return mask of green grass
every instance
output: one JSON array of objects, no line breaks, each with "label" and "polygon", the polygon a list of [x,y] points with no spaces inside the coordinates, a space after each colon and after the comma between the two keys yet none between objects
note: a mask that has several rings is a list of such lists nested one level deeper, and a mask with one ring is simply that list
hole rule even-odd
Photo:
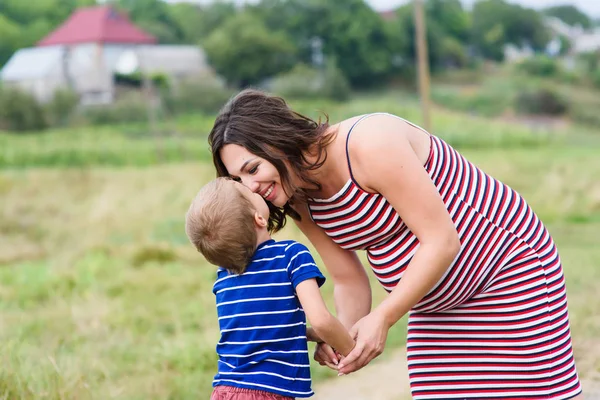
[{"label": "green grass", "polygon": [[[0,172],[0,363],[0,399],[185,399],[208,398],[216,365],[215,344],[219,335],[211,288],[215,268],[204,261],[189,245],[183,231],[183,216],[196,190],[214,174],[205,145],[206,132],[211,122],[209,117],[188,117],[179,121],[181,136],[197,149],[198,161],[161,163],[135,153],[152,152],[127,130],[52,131],[46,135],[2,136],[2,152],[8,144],[17,154],[27,153],[42,166],[43,140],[60,152],[75,151],[89,141],[87,148],[111,148],[118,156],[129,154],[141,162],[88,162],[85,168],[68,168],[49,161],[60,168],[41,168],[35,163],[5,165]],[[567,278],[571,322],[578,368],[582,376],[600,368],[598,347],[600,334],[600,299],[597,295],[600,255],[596,234],[600,231],[600,187],[597,136],[582,130],[578,133],[547,131],[444,112],[436,113],[435,132],[461,148],[462,153],[486,171],[520,191],[547,224],[558,245]],[[322,107],[335,121],[348,115],[385,110],[418,121],[418,108],[413,100],[394,93],[383,96],[362,97],[344,105],[296,103],[299,108],[309,114]],[[406,327],[404,319],[389,333],[388,348],[404,345]],[[276,237],[296,239],[308,244],[292,223]],[[326,369],[313,365],[313,376],[319,381],[335,375]],[[373,281],[375,304],[382,300],[386,293]],[[322,288],[328,304],[333,306],[331,281]],[[26,145],[35,142],[40,146],[31,149]]]},{"label": "green grass", "polygon": [[[210,156],[206,139],[214,121],[214,116],[200,115],[185,115],[173,120],[160,123],[154,135],[145,124],[128,124],[97,128],[86,127],[52,130],[40,133],[0,133],[0,168],[62,167],[123,166],[144,166],[191,161],[208,161]],[[433,116],[433,132],[458,148],[499,147],[503,148],[520,147],[537,147],[555,143],[560,144],[566,135],[572,131],[530,127],[502,122],[490,124],[488,119],[437,109]],[[390,112],[417,123],[421,120],[421,110],[413,95],[402,92],[390,92],[358,96],[346,103],[295,101],[290,102],[295,109],[317,119],[321,112],[326,112],[333,123],[355,115],[373,112]],[[574,131],[582,131],[577,126]]]}]

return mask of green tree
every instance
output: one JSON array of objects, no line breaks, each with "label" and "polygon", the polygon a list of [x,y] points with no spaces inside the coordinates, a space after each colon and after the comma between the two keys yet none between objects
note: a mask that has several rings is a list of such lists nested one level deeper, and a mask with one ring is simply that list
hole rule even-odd
[{"label": "green tree", "polygon": [[183,3],[171,4],[171,12],[180,25],[183,32],[189,43],[202,43],[214,30],[224,24],[230,18],[236,15],[237,11],[233,3],[215,2],[200,6]]},{"label": "green tree", "polygon": [[13,53],[20,48],[32,46],[59,25],[63,23],[66,19],[77,7],[94,5],[96,0],[38,0],[30,2],[26,2],[19,0],[0,0],[0,65],[4,64]]},{"label": "green tree", "polygon": [[4,64],[20,46],[21,39],[20,37],[21,31],[19,26],[15,22],[0,14],[0,38],[2,38],[0,41],[0,65]]},{"label": "green tree", "polygon": [[[362,0],[264,0],[249,9],[258,15],[271,30],[286,33],[293,41],[298,50],[299,61],[309,64],[313,63],[313,56],[322,52],[322,59],[331,57],[337,60],[339,67],[353,86],[367,86],[379,83],[392,71],[393,43],[379,15]],[[315,47],[315,43],[321,44]]]},{"label": "green tree", "polygon": [[182,29],[169,11],[169,5],[161,0],[117,0],[116,5],[120,8],[126,10],[133,21],[140,27],[156,37],[160,43],[180,43],[184,35]]},{"label": "green tree", "polygon": [[551,7],[544,9],[543,11],[544,14],[550,16],[555,17],[561,20],[565,23],[572,26],[581,25],[584,29],[588,29],[592,27],[593,23],[589,16],[580,10],[576,6],[570,5],[560,5]]},{"label": "green tree", "polygon": [[[470,31],[470,17],[463,9],[459,0],[428,0],[425,5],[429,60],[431,69],[435,71],[448,66],[463,66],[467,63],[466,44]],[[410,3],[396,9],[396,17],[391,23],[394,38],[404,38],[405,44],[404,57],[407,64],[414,65],[416,61],[414,12],[414,4]]]},{"label": "green tree", "polygon": [[475,49],[484,57],[496,60],[503,60],[504,55],[503,51],[505,44],[512,44],[518,46],[529,46],[533,49],[539,51],[545,48],[550,39],[550,32],[543,22],[541,14],[532,9],[525,8],[518,5],[510,4],[503,0],[482,0],[474,4],[472,15],[473,26],[472,31],[472,43]]},{"label": "green tree", "polygon": [[270,32],[260,19],[248,12],[242,12],[227,20],[225,24],[215,30],[204,42],[204,48],[210,61],[218,73],[231,83],[238,86],[245,86],[259,82],[266,78],[287,70],[295,63],[295,50],[293,45],[285,34]]}]

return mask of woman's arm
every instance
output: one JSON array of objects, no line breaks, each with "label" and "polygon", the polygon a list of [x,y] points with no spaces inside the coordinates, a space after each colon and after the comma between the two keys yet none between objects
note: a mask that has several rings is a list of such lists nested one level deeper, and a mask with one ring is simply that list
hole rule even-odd
[{"label": "woman's arm", "polygon": [[382,194],[398,213],[406,225],[418,238],[420,245],[398,284],[389,296],[366,317],[354,326],[351,332],[357,341],[355,349],[340,364],[340,373],[350,373],[361,368],[383,351],[389,328],[395,323],[428,293],[445,273],[460,249],[458,234],[440,195],[410,144],[407,131],[415,128],[401,120],[390,116],[383,115],[371,117],[354,129],[349,146],[351,161],[354,177],[365,190]]},{"label": "woman's arm", "polygon": [[296,208],[302,219],[295,222],[302,232],[315,247],[327,269],[333,281],[334,287],[334,295],[337,317],[348,330],[361,318],[368,314],[371,308],[371,290],[368,277],[362,265],[355,252],[342,249],[326,235],[324,231],[315,224],[308,214],[306,206]]},{"label": "woman's arm", "polygon": [[307,332],[307,337],[312,336],[325,342],[341,354],[347,356],[354,346],[354,341],[350,336],[347,329],[329,311],[323,299],[318,285],[316,279],[308,279],[298,284],[296,288],[296,293],[308,320],[312,326],[315,335]]},{"label": "woman's arm", "polygon": [[[302,219],[295,222],[303,233],[314,246],[321,257],[333,281],[334,287],[334,296],[337,318],[348,330],[358,321],[370,312],[372,300],[369,279],[362,265],[355,252],[345,250],[341,248],[326,235],[324,231],[313,222],[308,213],[307,205],[295,207]],[[314,359],[322,365],[332,366],[338,364],[338,359],[331,347],[324,343],[318,343],[315,350]]]}]

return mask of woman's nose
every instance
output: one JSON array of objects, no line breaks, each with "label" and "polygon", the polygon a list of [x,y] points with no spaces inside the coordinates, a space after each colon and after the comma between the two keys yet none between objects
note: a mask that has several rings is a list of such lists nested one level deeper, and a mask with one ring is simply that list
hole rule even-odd
[{"label": "woman's nose", "polygon": [[255,181],[251,179],[243,179],[242,177],[242,184],[247,187],[254,193],[256,193],[257,192],[259,188],[259,184]]}]

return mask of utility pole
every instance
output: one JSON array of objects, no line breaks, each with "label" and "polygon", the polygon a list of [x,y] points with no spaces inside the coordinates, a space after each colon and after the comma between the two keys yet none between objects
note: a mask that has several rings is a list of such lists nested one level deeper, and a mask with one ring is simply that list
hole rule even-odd
[{"label": "utility pole", "polygon": [[419,92],[421,101],[423,125],[423,128],[429,132],[431,132],[430,104],[430,77],[426,31],[426,27],[423,6],[423,0],[414,0],[414,14],[416,34],[416,47],[418,63]]}]

